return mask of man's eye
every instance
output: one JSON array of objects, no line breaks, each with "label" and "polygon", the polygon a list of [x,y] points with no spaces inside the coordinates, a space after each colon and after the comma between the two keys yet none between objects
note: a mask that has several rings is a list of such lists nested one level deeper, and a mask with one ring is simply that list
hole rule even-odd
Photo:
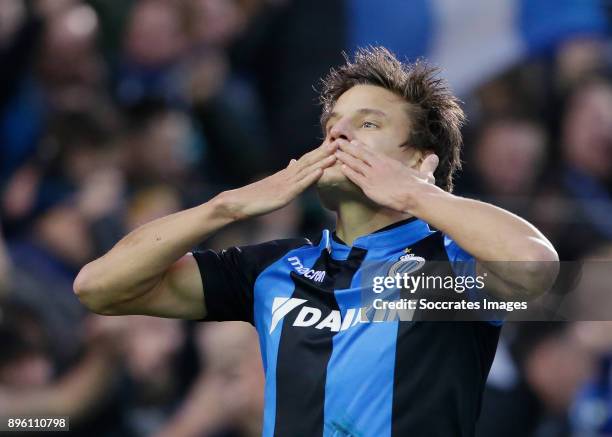
[{"label": "man's eye", "polygon": [[362,124],[362,128],[366,128],[370,129],[371,128],[375,128],[379,127],[374,123],[369,121],[364,121]]}]

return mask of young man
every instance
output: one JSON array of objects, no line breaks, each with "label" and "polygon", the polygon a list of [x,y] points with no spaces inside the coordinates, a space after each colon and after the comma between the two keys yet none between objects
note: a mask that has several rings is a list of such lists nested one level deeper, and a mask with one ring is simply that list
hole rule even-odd
[{"label": "young man", "polygon": [[[104,256],[83,267],[74,284],[81,301],[95,312],[108,315],[139,314],[190,319],[248,321],[257,327],[266,375],[264,436],[473,436],[485,380],[495,352],[500,326],[486,322],[413,321],[392,319],[384,323],[366,323],[357,315],[372,284],[367,279],[366,266],[380,263],[398,267],[409,256],[443,265],[441,270],[455,275],[463,262],[475,261],[478,274],[487,274],[489,291],[505,300],[526,300],[549,288],[557,274],[557,253],[543,235],[529,223],[495,206],[451,194],[453,173],[459,166],[463,114],[455,98],[431,68],[421,64],[404,65],[383,47],[358,51],[354,60],[329,73],[322,90],[324,143],[272,176],[239,189],[223,192],[205,204],[150,222],[128,235]],[[337,214],[335,234],[324,230],[318,242],[302,239],[282,240],[221,251],[187,252],[212,233],[233,222],[273,211],[285,205],[315,182],[323,204]]]}]

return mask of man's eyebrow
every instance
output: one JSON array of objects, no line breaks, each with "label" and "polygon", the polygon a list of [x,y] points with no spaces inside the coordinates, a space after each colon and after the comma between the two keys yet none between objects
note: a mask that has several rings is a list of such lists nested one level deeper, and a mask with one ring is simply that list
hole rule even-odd
[{"label": "man's eyebrow", "polygon": [[[387,118],[389,116],[383,111],[378,109],[368,108],[361,108],[357,110],[357,113],[364,115],[377,115],[381,117]],[[339,116],[337,112],[326,113],[323,119],[323,127],[325,127],[330,120]]]},{"label": "man's eyebrow", "polygon": [[370,114],[377,115],[383,117],[387,117],[387,115],[384,111],[376,109],[368,108],[360,108],[357,112],[361,114],[365,114],[366,115]]}]

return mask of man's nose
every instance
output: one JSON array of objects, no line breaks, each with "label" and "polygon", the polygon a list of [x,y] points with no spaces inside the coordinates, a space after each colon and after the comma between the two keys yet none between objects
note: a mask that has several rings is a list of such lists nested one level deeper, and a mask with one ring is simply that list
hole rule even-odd
[{"label": "man's nose", "polygon": [[338,139],[343,139],[347,141],[353,140],[353,131],[348,120],[338,120],[333,126],[330,131],[330,141],[334,141]]}]

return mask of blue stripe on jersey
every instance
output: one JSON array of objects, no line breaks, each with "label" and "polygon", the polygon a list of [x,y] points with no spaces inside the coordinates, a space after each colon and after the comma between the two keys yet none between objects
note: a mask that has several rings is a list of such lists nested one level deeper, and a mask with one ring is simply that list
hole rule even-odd
[{"label": "blue stripe on jersey", "polygon": [[278,351],[282,328],[282,319],[271,333],[274,298],[290,298],[294,291],[295,286],[290,274],[293,268],[287,259],[298,254],[303,265],[308,268],[312,267],[322,251],[326,248],[325,244],[328,238],[323,237],[319,246],[298,248],[288,252],[280,259],[266,268],[258,277],[254,286],[254,319],[256,328],[259,335],[260,345],[265,375],[265,398],[264,419],[262,437],[272,437],[274,433],[276,410],[276,372]]},{"label": "blue stripe on jersey", "polygon": [[445,235],[444,238],[444,245],[453,270],[456,275],[463,276],[476,276],[475,258],[463,249],[453,240],[449,237]]},{"label": "blue stripe on jersey", "polygon": [[347,260],[351,248],[334,240],[333,238],[330,238],[330,246],[331,248],[330,255],[332,259],[340,261]]},{"label": "blue stripe on jersey", "polygon": [[416,243],[426,237],[434,233],[429,227],[427,223],[419,219],[414,219],[402,225],[386,230],[380,231],[357,238],[354,242],[354,246],[361,247],[368,250],[368,260],[377,260],[386,259],[391,255],[401,252],[401,250]]},{"label": "blue stripe on jersey", "polygon": [[[381,436],[390,435],[391,429],[393,394],[393,378],[388,377],[394,373],[396,340],[398,325],[396,321],[383,323],[359,323],[347,330],[336,333],[333,339],[333,351],[328,365],[324,412],[324,436],[350,435],[371,436]],[[348,290],[335,290],[336,299],[344,320],[349,309],[359,308],[361,304],[360,293]],[[361,271],[354,276],[351,285],[352,290],[361,285]],[[360,430],[360,434],[354,434],[352,430]],[[359,317],[359,313],[354,313],[352,318]]]},{"label": "blue stripe on jersey", "polygon": [[[333,339],[333,352],[328,364],[324,412],[324,436],[357,435],[364,437],[391,436],[394,380],[388,376],[394,374],[398,322],[384,322],[382,323],[359,323],[349,329],[336,333]],[[364,263],[385,260],[392,254],[402,255],[400,246],[408,247],[433,233],[425,222],[417,219],[401,226],[361,237],[355,240],[353,246],[369,250]],[[352,320],[357,316],[354,309],[362,307],[361,293],[354,290],[366,284],[370,284],[371,280],[362,278],[362,273],[373,269],[360,269],[352,279],[351,288],[333,290],[344,322],[349,311],[353,308]],[[331,244],[334,252],[346,253],[350,248],[332,240]],[[362,391],[356,391],[354,387],[360,387]],[[358,434],[351,431],[359,430]]]},{"label": "blue stripe on jersey", "polygon": [[[474,257],[463,249],[453,240],[449,237],[445,235],[444,238],[444,245],[454,273],[459,276],[469,276],[474,277],[477,275],[476,266],[476,261]],[[480,299],[482,295],[477,294],[477,290],[470,289],[467,292],[470,300],[476,301]],[[499,326],[503,325],[503,321],[499,320],[489,320],[489,323],[495,326]]]}]

